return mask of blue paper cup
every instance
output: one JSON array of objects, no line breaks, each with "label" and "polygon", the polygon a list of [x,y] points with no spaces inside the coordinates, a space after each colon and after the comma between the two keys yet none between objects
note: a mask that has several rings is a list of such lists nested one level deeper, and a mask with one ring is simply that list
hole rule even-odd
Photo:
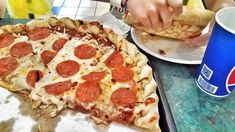
[{"label": "blue paper cup", "polygon": [[208,43],[204,56],[197,75],[196,78],[196,83],[201,90],[208,94],[212,96],[219,97],[224,97],[230,94],[235,88],[235,7],[225,7],[217,12],[215,18],[215,24],[213,28],[212,34]]}]

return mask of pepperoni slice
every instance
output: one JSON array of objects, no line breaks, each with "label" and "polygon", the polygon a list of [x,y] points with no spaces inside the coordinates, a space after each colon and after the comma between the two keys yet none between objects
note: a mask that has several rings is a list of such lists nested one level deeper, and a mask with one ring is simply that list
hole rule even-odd
[{"label": "pepperoni slice", "polygon": [[47,66],[47,64],[51,62],[51,61],[56,55],[56,53],[52,51],[48,50],[44,50],[41,54],[41,56],[40,54],[43,63],[46,68]]},{"label": "pepperoni slice", "polygon": [[9,34],[5,33],[4,34],[0,34],[0,48],[3,48],[8,46],[14,42],[15,37]]},{"label": "pepperoni slice", "polygon": [[69,81],[65,81],[52,84],[44,86],[45,91],[49,94],[54,95],[60,95],[65,92],[69,90],[70,90],[70,89],[72,85],[71,80],[67,80]]},{"label": "pepperoni slice", "polygon": [[58,26],[51,26],[51,28],[49,28],[53,31],[56,31],[61,33],[65,33],[63,32],[67,29],[65,27],[57,25]]},{"label": "pepperoni slice", "polygon": [[18,64],[15,58],[11,57],[4,57],[6,58],[1,58],[0,61],[0,77],[4,77],[15,70],[17,68]]},{"label": "pepperoni slice", "polygon": [[134,76],[134,72],[128,68],[126,67],[120,67],[118,68],[117,68],[113,70],[112,71],[112,79],[118,82],[123,82],[130,81],[132,80]]},{"label": "pepperoni slice", "polygon": [[100,38],[97,40],[99,44],[103,44],[105,46],[109,46],[114,45],[109,39],[105,38]]},{"label": "pepperoni slice", "polygon": [[109,39],[102,37],[99,36],[95,34],[91,34],[92,38],[96,40],[98,43],[99,44],[106,46],[109,46],[114,45]]},{"label": "pepperoni slice", "polygon": [[98,83],[94,82],[86,81],[80,84],[79,85],[76,91],[76,98],[80,101],[86,103],[92,102],[98,99],[99,95],[100,96],[102,92],[102,90]]},{"label": "pepperoni slice", "polygon": [[68,60],[66,61],[64,61],[60,63],[56,66],[57,73],[61,76],[63,77],[67,77],[71,76],[75,74],[79,71],[80,67],[80,66],[76,61]]},{"label": "pepperoni slice", "polygon": [[120,52],[116,51],[114,51],[105,61],[106,66],[110,67],[108,68],[113,68],[122,66],[124,63],[124,59]]},{"label": "pepperoni slice", "polygon": [[76,37],[80,38],[84,38],[82,37],[86,36],[86,33],[81,32],[77,32],[77,33]]},{"label": "pepperoni slice", "polygon": [[11,56],[19,58],[23,57],[31,53],[32,53],[33,49],[32,50],[32,45],[30,43],[24,42],[20,42],[15,44],[11,47],[10,52]]},{"label": "pepperoni slice", "polygon": [[76,37],[78,33],[75,29],[66,29],[66,33],[72,36],[72,37]]},{"label": "pepperoni slice", "polygon": [[79,58],[80,59],[89,59],[95,56],[96,54],[96,49],[93,47],[87,44],[84,44],[77,46],[74,51],[75,56]]},{"label": "pepperoni slice", "polygon": [[26,77],[26,81],[30,86],[35,87],[35,83],[39,81],[43,76],[43,73],[39,70],[32,70],[30,71],[29,71]]},{"label": "pepperoni slice", "polygon": [[98,82],[104,78],[106,74],[106,72],[104,71],[100,72],[92,72],[82,77],[82,79],[86,80],[87,81]]},{"label": "pepperoni slice", "polygon": [[124,109],[119,109],[119,111],[117,115],[112,118],[115,122],[116,121],[126,124],[130,124],[133,123],[134,119],[133,113],[133,109],[126,110]]},{"label": "pepperoni slice", "polygon": [[111,102],[116,106],[132,106],[136,104],[138,100],[136,94],[136,92],[132,90],[130,90],[126,88],[120,88],[116,90],[112,93],[111,98]]},{"label": "pepperoni slice", "polygon": [[29,31],[28,36],[31,40],[35,40],[34,41],[43,39],[49,36],[51,32],[50,31],[49,29],[44,27],[42,27],[38,28],[40,27],[33,29]]},{"label": "pepperoni slice", "polygon": [[155,103],[157,101],[152,97],[148,98],[144,101],[144,103],[146,106],[150,104]]},{"label": "pepperoni slice", "polygon": [[64,45],[67,41],[67,39],[63,38],[59,38],[61,39],[56,40],[53,44],[52,46],[53,50],[57,52],[61,49],[62,49]]}]

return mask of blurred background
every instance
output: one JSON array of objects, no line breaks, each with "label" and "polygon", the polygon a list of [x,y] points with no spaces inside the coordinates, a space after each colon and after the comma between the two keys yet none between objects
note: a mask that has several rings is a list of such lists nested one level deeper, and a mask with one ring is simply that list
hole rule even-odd
[{"label": "blurred background", "polygon": [[68,17],[75,19],[80,19],[89,16],[99,16],[105,13],[109,12],[110,4],[106,2],[109,2],[109,0],[101,0],[97,1],[93,0],[54,0],[53,5],[52,11],[58,18],[67,16]]},{"label": "blurred background", "polygon": [[110,7],[109,0],[96,0],[98,1],[92,0],[0,0],[0,12],[1,18],[47,18],[53,16],[55,16],[59,18],[62,17],[66,17],[64,16],[74,19],[80,19],[89,16],[98,16],[103,14],[109,12]]}]

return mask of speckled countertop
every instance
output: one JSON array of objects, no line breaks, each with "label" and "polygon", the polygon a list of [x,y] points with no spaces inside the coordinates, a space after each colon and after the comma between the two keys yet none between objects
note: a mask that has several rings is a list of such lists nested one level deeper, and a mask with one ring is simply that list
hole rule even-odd
[{"label": "speckled countertop", "polygon": [[231,132],[235,131],[235,91],[227,97],[223,98],[218,98],[212,97],[206,94],[199,89],[195,83],[195,75],[199,66],[200,65],[181,65],[163,61],[150,56],[148,56],[154,68],[158,73],[168,101],[169,105],[176,127],[179,132]]}]

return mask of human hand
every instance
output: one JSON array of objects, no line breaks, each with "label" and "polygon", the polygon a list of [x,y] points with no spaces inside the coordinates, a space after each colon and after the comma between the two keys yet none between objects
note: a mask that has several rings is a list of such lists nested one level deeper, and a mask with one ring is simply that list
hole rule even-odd
[{"label": "human hand", "polygon": [[209,33],[203,34],[203,35],[192,38],[189,38],[184,41],[184,43],[191,47],[196,47],[204,45],[206,45],[208,41],[211,34],[211,32],[207,32]]},{"label": "human hand", "polygon": [[128,11],[140,21],[143,25],[144,26],[148,28],[158,29],[162,27],[165,29],[171,26],[172,20],[172,15],[179,15],[182,11],[183,5],[182,0],[128,0],[127,3],[127,7]]},{"label": "human hand", "polygon": [[195,38],[189,38],[185,40],[184,39],[184,43],[191,47],[196,47],[204,45],[206,45],[211,35],[215,21],[214,18],[210,21],[209,25],[210,26],[205,28],[209,28],[208,29],[206,33],[202,33],[202,35],[194,37]]}]

